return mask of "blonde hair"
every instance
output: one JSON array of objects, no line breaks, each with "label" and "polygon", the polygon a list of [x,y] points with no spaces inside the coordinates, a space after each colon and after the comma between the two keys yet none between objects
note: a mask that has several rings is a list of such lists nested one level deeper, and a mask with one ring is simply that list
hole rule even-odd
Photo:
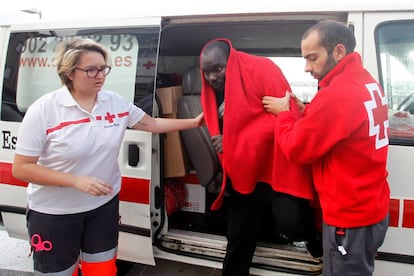
[{"label": "blonde hair", "polygon": [[55,59],[54,59],[58,74],[61,80],[62,84],[67,86],[70,91],[73,87],[72,82],[68,77],[76,68],[80,60],[81,55],[86,52],[92,51],[100,53],[104,58],[105,61],[108,65],[109,55],[108,50],[100,44],[90,39],[75,38],[69,39],[63,41],[57,45],[56,50]]}]

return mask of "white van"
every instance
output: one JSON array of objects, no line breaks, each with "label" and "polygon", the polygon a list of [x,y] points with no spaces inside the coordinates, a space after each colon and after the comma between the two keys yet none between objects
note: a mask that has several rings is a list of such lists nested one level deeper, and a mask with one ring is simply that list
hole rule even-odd
[{"label": "white van", "polygon": [[[10,236],[28,240],[25,220],[27,184],[12,177],[11,168],[20,123],[29,105],[40,96],[59,87],[60,83],[53,64],[54,46],[65,37],[79,36],[91,38],[107,46],[111,53],[112,70],[106,81],[106,89],[117,92],[152,115],[162,117],[187,117],[199,112],[200,77],[197,70],[201,48],[208,40],[221,37],[230,39],[236,49],[271,58],[281,67],[296,94],[304,101],[311,101],[317,90],[317,82],[303,72],[304,61],[300,54],[300,40],[304,31],[321,19],[333,19],[346,23],[355,33],[358,51],[362,56],[364,65],[381,83],[387,95],[390,118],[388,135],[390,140],[388,170],[391,189],[391,221],[385,242],[378,253],[375,275],[414,275],[414,168],[410,160],[414,155],[414,2],[403,1],[369,4],[348,1],[340,4],[332,2],[319,6],[313,1],[298,1],[294,4],[275,1],[251,1],[232,8],[219,6],[192,13],[186,10],[181,14],[173,12],[162,14],[140,12],[143,16],[104,19],[60,21],[53,22],[39,21],[29,24],[0,26],[0,116],[0,209],[2,222]],[[123,176],[120,209],[121,215],[118,259],[128,261],[155,265],[155,257],[212,267],[221,267],[225,251],[225,219],[221,212],[212,212],[209,208],[219,189],[216,177],[220,169],[217,159],[206,137],[206,128],[160,135],[127,129],[120,153],[119,162]],[[270,217],[255,253],[251,272],[258,275],[320,275],[322,267],[321,261],[312,257],[302,243],[293,243],[272,235],[272,226]]]}]

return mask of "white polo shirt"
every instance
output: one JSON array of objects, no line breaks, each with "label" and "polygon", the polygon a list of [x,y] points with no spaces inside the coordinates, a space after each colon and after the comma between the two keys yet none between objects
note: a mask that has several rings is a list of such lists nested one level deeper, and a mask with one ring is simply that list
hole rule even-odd
[{"label": "white polo shirt", "polygon": [[105,181],[113,186],[114,195],[103,196],[93,196],[73,188],[38,185],[30,182],[28,188],[28,205],[30,209],[49,214],[72,214],[92,210],[108,202],[113,196],[120,191],[121,183],[121,175],[118,163],[118,156],[122,140],[127,127],[131,127],[141,120],[145,114],[143,110],[133,104],[128,102],[118,94],[109,91],[101,90],[98,94],[97,101],[91,113],[87,112],[78,105],[66,87],[63,87],[41,97],[30,106],[27,111],[20,127],[16,149],[17,154],[28,156],[39,156],[38,164],[52,169],[77,175],[94,176]]}]

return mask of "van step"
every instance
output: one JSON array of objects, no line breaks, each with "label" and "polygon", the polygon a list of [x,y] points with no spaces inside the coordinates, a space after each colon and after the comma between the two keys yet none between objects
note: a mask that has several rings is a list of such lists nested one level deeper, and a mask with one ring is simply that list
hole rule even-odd
[{"label": "van step", "polygon": [[[293,245],[285,245],[265,243],[259,242],[253,259],[253,263],[270,267],[295,270],[311,273],[316,273],[322,271],[322,264],[320,258],[313,258],[307,251],[303,243],[297,243]],[[172,230],[162,237],[161,244],[168,249],[188,254],[192,254],[223,259],[225,254],[226,244],[227,243],[225,237],[216,235],[178,230]]]}]

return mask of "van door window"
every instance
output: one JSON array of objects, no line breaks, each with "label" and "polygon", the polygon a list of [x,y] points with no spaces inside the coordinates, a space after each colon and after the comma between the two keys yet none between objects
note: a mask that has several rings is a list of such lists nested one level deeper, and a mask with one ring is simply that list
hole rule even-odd
[{"label": "van door window", "polygon": [[156,68],[155,68],[159,34],[159,28],[148,28],[139,29],[93,30],[72,29],[68,30],[52,30],[39,32],[11,33],[6,62],[1,112],[1,119],[7,121],[20,121],[29,106],[37,99],[43,95],[60,87],[60,80],[57,74],[54,62],[55,46],[65,38],[76,37],[90,38],[104,45],[110,51],[110,64],[113,68],[107,78],[104,89],[113,91],[123,96],[129,101],[141,106],[147,113],[152,113],[152,103]]},{"label": "van door window", "polygon": [[375,33],[376,43],[378,50],[379,70],[380,80],[388,99],[389,111],[389,136],[391,144],[405,144],[414,145],[414,21],[389,21],[378,26]]}]

